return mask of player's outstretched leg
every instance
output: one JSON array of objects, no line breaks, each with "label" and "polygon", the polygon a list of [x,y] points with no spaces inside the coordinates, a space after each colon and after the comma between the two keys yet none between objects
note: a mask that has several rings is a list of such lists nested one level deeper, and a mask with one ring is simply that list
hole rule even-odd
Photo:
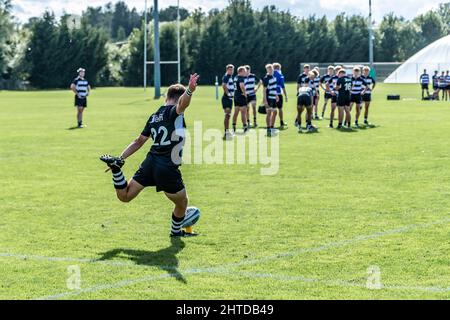
[{"label": "player's outstretched leg", "polygon": [[100,160],[107,164],[107,165],[111,170],[113,177],[113,183],[116,190],[116,194],[118,199],[123,202],[129,202],[135,198],[145,187],[135,181],[132,178],[128,184],[123,173],[121,169],[125,163],[125,160],[121,157],[116,157],[109,155],[101,155]]}]

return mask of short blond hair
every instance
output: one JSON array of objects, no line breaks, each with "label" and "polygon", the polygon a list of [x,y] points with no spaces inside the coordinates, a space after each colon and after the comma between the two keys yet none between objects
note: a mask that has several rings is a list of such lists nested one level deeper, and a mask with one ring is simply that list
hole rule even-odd
[{"label": "short blond hair", "polygon": [[280,70],[281,68],[281,64],[277,62],[273,63],[273,68],[276,70]]},{"label": "short blond hair", "polygon": [[273,64],[266,64],[265,67],[266,69],[271,68],[273,69],[274,68]]},{"label": "short blond hair", "polygon": [[305,64],[303,67],[303,68],[307,68],[310,69],[310,65],[309,64]]},{"label": "short blond hair", "polygon": [[234,68],[233,69],[235,68],[233,64],[228,64],[226,67],[227,70]]},{"label": "short blond hair", "polygon": [[329,70],[333,70],[334,72],[335,68],[335,67],[331,65],[330,66],[329,65],[327,69]]},{"label": "short blond hair", "polygon": [[369,71],[370,73],[371,69],[371,68],[367,66],[364,66],[363,71]]},{"label": "short blond hair", "polygon": [[238,73],[239,73],[243,71],[247,71],[247,70],[245,66],[242,66],[238,67],[238,71],[237,69]]},{"label": "short blond hair", "polygon": [[319,72],[317,69],[313,69],[311,72],[315,74],[316,77],[319,76],[320,73]]},{"label": "short blond hair", "polygon": [[317,75],[317,73],[313,70],[314,71],[310,71],[308,74],[309,77],[313,77],[312,76],[316,77]]}]

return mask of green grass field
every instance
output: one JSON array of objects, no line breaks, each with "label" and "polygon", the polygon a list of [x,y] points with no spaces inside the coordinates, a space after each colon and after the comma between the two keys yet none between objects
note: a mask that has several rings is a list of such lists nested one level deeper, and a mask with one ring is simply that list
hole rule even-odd
[{"label": "green grass field", "polygon": [[[185,165],[181,168],[192,204],[202,209],[202,216],[195,229],[202,236],[170,242],[169,236],[171,203],[152,189],[145,190],[133,203],[123,204],[116,199],[111,180],[97,156],[104,153],[119,154],[140,132],[148,117],[163,101],[154,101],[140,89],[94,89],[85,117],[87,129],[69,130],[76,122],[72,94],[68,91],[24,92],[0,92],[0,159],[2,174],[0,209],[0,299],[380,299],[450,299],[450,168],[449,164],[450,102],[421,102],[417,85],[380,85],[376,91],[370,120],[377,128],[348,132],[326,129],[328,121],[315,122],[320,128],[319,134],[298,134],[293,125],[295,105],[293,85],[289,85],[291,100],[285,108],[289,129],[280,133],[280,168],[276,176],[260,176],[260,165]],[[204,129],[215,128],[222,130],[223,116],[212,87],[200,87],[186,116],[188,128],[195,121],[202,121]],[[127,162],[124,172],[130,179],[151,145],[147,145]],[[379,268],[382,287],[378,289],[367,287],[368,271]],[[78,267],[81,275],[81,290],[68,285],[73,277],[69,271]],[[388,102],[385,98],[388,93],[399,93],[407,100]]]}]

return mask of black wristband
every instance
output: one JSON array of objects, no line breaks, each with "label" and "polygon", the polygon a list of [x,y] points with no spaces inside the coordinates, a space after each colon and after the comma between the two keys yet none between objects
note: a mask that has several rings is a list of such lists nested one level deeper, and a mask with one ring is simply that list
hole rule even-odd
[{"label": "black wristband", "polygon": [[187,91],[185,92],[188,96],[192,96],[192,92],[189,88],[185,90]]}]

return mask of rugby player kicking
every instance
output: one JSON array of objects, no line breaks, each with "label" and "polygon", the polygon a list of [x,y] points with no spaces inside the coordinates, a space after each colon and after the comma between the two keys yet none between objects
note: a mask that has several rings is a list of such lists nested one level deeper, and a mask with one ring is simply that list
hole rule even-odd
[{"label": "rugby player kicking", "polygon": [[[118,199],[123,202],[130,202],[146,187],[155,186],[157,192],[163,191],[168,199],[172,201],[175,205],[172,215],[171,237],[177,237],[192,236],[197,234],[187,232],[182,228],[190,228],[197,217],[192,214],[186,214],[188,202],[188,197],[179,167],[181,165],[182,149],[184,144],[185,128],[184,113],[190,104],[192,95],[196,88],[199,77],[196,73],[190,76],[189,85],[187,89],[180,84],[175,84],[169,87],[164,105],[150,116],[142,132],[122,153],[119,157],[108,155],[101,156],[100,160],[106,163],[111,170],[113,177],[113,182]],[[132,179],[127,182],[122,171],[125,160],[141,148],[151,136],[153,143],[149,152]]]}]

